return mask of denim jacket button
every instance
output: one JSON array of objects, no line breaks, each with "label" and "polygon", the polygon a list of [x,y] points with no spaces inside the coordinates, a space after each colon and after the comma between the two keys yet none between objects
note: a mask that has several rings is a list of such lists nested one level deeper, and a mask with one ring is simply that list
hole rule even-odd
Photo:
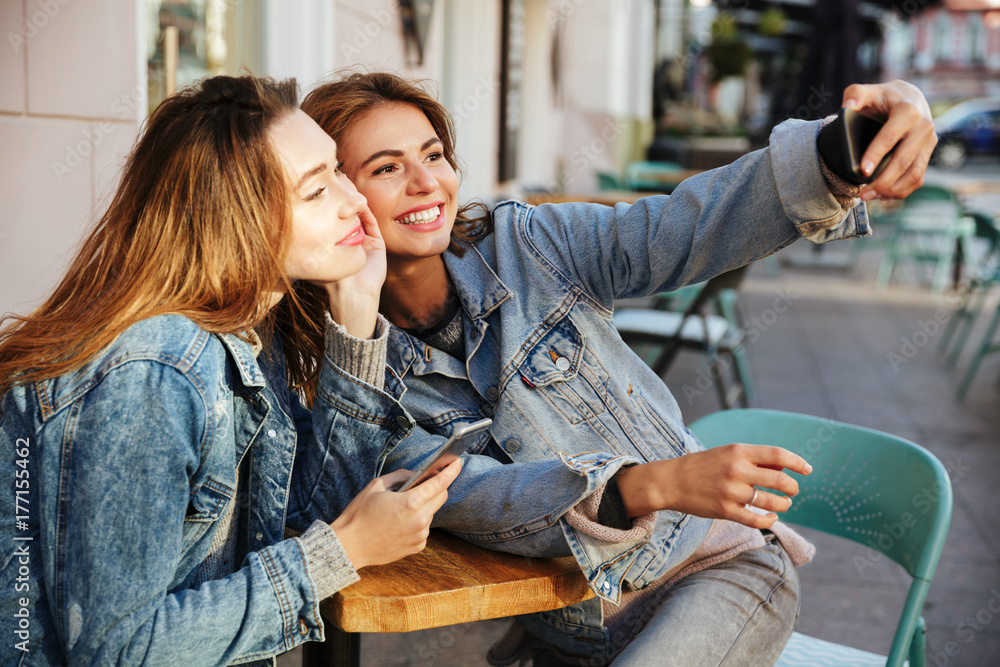
[{"label": "denim jacket button", "polygon": [[470,334],[471,339],[475,339],[478,337],[479,333],[478,329],[473,329]]},{"label": "denim jacket button", "polygon": [[272,438],[274,438],[277,434],[275,430],[273,429],[271,429],[267,431],[267,435]]},{"label": "denim jacket button", "polygon": [[305,621],[306,620],[300,619],[299,626],[300,632],[303,636],[304,635],[308,634],[309,629]]},{"label": "denim jacket button", "polygon": [[486,391],[486,398],[491,401],[496,401],[499,396],[499,390],[495,387],[489,387]]},{"label": "denim jacket button", "polygon": [[516,439],[512,438],[506,441],[505,446],[506,451],[510,453],[515,453],[519,451],[521,447],[521,443]]},{"label": "denim jacket button", "polygon": [[400,429],[407,430],[409,427],[409,422],[407,418],[403,415],[397,415],[396,420],[397,425]]},{"label": "denim jacket button", "polygon": [[559,357],[555,363],[556,367],[561,371],[567,371],[570,367],[570,361],[565,357]]},{"label": "denim jacket button", "polygon": [[604,591],[608,591],[610,588],[610,583],[607,581],[606,581],[602,584],[602,588]]},{"label": "denim jacket button", "polygon": [[261,541],[263,538],[263,536],[261,532],[257,532],[255,537],[257,541]]}]

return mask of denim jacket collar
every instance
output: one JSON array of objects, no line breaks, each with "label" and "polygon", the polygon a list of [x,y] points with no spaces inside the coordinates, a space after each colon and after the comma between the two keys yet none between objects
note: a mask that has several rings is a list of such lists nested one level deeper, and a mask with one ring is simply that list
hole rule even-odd
[{"label": "denim jacket collar", "polygon": [[264,387],[266,383],[265,378],[249,343],[234,334],[220,334],[219,338],[234,361],[242,382],[244,386],[258,391]]},{"label": "denim jacket collar", "polygon": [[[464,333],[466,349],[470,351],[470,360],[488,326],[486,318],[504,303],[513,297],[512,292],[500,279],[475,247],[467,247],[463,258],[447,251],[444,256],[445,264],[464,312],[469,316],[471,325]],[[429,346],[422,341],[394,326],[389,335],[390,356],[398,363],[401,378],[411,371],[415,376],[437,373],[454,378],[468,378],[469,374],[465,365],[462,361]]]}]

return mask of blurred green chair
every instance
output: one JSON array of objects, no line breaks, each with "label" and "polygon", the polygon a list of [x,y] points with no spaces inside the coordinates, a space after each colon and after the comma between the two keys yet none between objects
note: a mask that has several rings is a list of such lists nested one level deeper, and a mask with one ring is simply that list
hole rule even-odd
[{"label": "blurred green chair", "polygon": [[679,164],[669,162],[647,161],[633,161],[626,165],[624,183],[627,189],[640,191],[661,192],[669,192],[675,187],[677,183],[668,183],[661,179],[657,179],[657,175],[666,175],[683,172]]},{"label": "blurred green chair", "polygon": [[736,307],[739,286],[747,267],[741,267],[715,277],[706,282],[656,297],[653,308],[616,308],[613,323],[622,338],[662,379],[681,349],[701,351],[709,364],[723,365],[722,359],[727,359],[732,370],[732,380],[727,388],[722,367],[711,373],[722,408],[733,408],[737,402],[745,408],[753,397],[753,386],[743,344],[744,329]]},{"label": "blurred green chair", "polygon": [[872,547],[902,566],[913,580],[887,657],[794,633],[776,666],[849,667],[883,666],[900,667],[908,656],[910,667],[923,667],[926,661],[925,624],[920,614],[944,544],[952,513],[952,490],[946,469],[932,453],[909,441],[886,433],[811,416],[770,410],[747,409],[722,411],[708,415],[689,426],[695,435],[707,448],[736,442],[782,446],[806,458],[814,468],[809,476],[797,476],[800,492],[782,519]]},{"label": "blurred green chair", "polygon": [[990,292],[994,285],[1000,284],[1000,231],[991,216],[980,212],[971,211],[967,214],[972,218],[975,224],[975,237],[986,243],[986,251],[980,260],[974,274],[961,294],[959,305],[949,319],[938,347],[939,352],[943,354],[948,353],[947,364],[953,366],[960,355]]},{"label": "blurred green chair", "polygon": [[876,289],[885,290],[897,265],[903,262],[920,264],[927,263],[935,264],[930,288],[933,293],[942,293],[947,283],[949,269],[956,257],[956,249],[961,243],[963,247],[962,256],[969,256],[966,241],[974,232],[974,221],[964,214],[960,201],[955,193],[944,187],[932,185],[924,185],[909,195],[899,210],[895,212],[893,232],[879,267],[876,279]]},{"label": "blurred green chair", "polygon": [[610,191],[627,189],[622,179],[616,174],[610,172],[598,171],[596,174],[598,181],[598,187],[600,191]]}]

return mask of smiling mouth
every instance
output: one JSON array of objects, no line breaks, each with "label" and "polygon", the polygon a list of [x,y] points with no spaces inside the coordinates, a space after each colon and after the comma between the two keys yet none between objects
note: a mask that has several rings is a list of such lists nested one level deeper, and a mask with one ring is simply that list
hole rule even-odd
[{"label": "smiling mouth", "polygon": [[414,225],[426,223],[436,220],[440,215],[440,206],[433,207],[422,211],[411,213],[396,219],[395,222],[406,225]]}]

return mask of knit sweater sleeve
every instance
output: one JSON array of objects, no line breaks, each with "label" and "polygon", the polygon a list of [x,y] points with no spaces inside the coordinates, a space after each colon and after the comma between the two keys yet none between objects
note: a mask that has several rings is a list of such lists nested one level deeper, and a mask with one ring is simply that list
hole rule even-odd
[{"label": "knit sweater sleeve", "polygon": [[388,333],[391,324],[379,313],[372,339],[362,339],[350,335],[343,326],[334,321],[327,311],[326,316],[326,332],[325,336],[326,354],[335,365],[359,379],[379,389],[383,389],[386,364]]},{"label": "knit sweater sleeve", "polygon": [[321,521],[316,521],[299,539],[301,540],[309,573],[315,584],[319,599],[328,598],[338,591],[359,580],[359,577],[331,526]]}]

